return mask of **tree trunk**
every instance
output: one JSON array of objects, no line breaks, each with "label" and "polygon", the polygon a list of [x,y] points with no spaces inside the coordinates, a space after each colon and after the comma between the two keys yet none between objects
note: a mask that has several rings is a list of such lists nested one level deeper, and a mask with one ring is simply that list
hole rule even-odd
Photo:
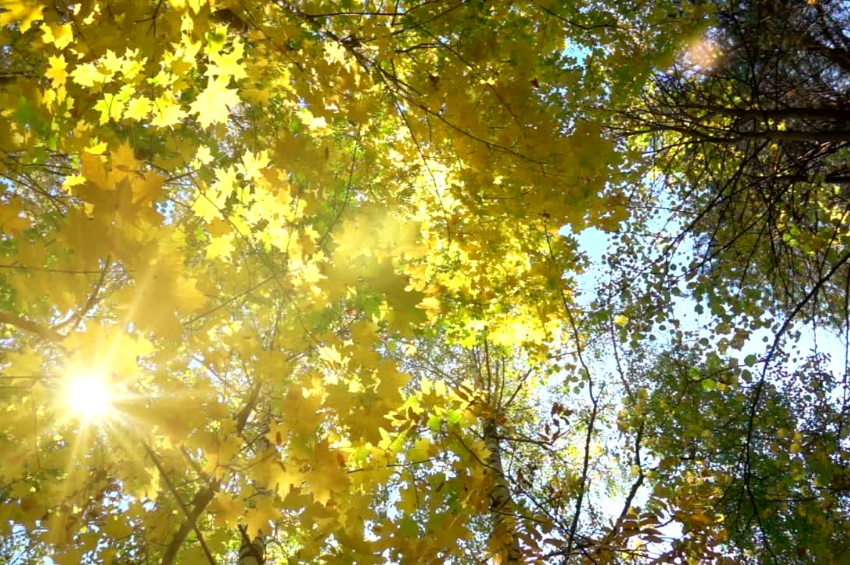
[{"label": "tree trunk", "polygon": [[501,458],[501,453],[498,440],[498,426],[493,418],[487,418],[484,422],[483,431],[484,441],[489,454],[487,458],[488,474],[494,479],[494,486],[490,494],[490,510],[493,526],[491,541],[497,561],[502,564],[515,565],[524,562],[517,534],[516,512],[513,503],[509,486],[504,473]]},{"label": "tree trunk", "polygon": [[256,537],[250,543],[243,529],[242,534],[242,544],[239,551],[239,556],[238,565],[263,565],[265,562],[265,542],[261,534]]}]

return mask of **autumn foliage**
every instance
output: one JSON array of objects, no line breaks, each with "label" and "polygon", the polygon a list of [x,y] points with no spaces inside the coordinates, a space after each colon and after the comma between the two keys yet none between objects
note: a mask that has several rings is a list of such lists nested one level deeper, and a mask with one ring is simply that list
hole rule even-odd
[{"label": "autumn foliage", "polygon": [[[839,562],[848,537],[848,375],[835,373],[821,350],[790,357],[801,331],[847,330],[847,223],[845,102],[850,40],[829,38],[846,18],[825,2],[684,3],[679,1],[289,0],[126,0],[66,2],[0,0],[0,560],[11,563],[416,563]],[[743,55],[756,12],[770,8],[776,29],[760,24],[762,43],[807,26],[808,59],[835,68],[820,78],[839,94],[802,97],[829,117],[800,118],[798,94],[759,98],[759,86],[787,80]],[[739,69],[746,64],[762,74],[748,86]],[[696,309],[699,328],[688,328],[683,311]]]}]

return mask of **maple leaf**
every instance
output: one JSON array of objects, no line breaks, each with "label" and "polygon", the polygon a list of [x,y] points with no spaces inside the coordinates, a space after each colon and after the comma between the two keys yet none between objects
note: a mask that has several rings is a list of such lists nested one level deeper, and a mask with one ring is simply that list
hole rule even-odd
[{"label": "maple leaf", "polygon": [[202,7],[207,3],[207,0],[172,0],[171,3],[175,8],[180,9],[184,9],[188,6],[196,14],[200,11]]},{"label": "maple leaf", "polygon": [[323,45],[325,53],[325,59],[330,63],[334,63],[345,64],[347,55],[345,47],[338,42],[334,41],[326,41]]},{"label": "maple leaf", "polygon": [[314,449],[314,460],[311,472],[306,476],[309,486],[309,491],[313,493],[314,499],[321,504],[327,504],[335,492],[345,489],[349,479],[340,461],[341,453],[330,450],[327,442],[322,442]]},{"label": "maple leaf", "polygon": [[94,108],[101,112],[100,123],[104,124],[112,120],[116,121],[120,120],[124,112],[125,103],[120,95],[110,94],[106,94],[102,99],[95,104]]},{"label": "maple leaf", "polygon": [[322,133],[326,131],[327,127],[327,122],[325,118],[321,116],[319,117],[314,116],[312,112],[305,108],[302,108],[298,114],[303,123],[306,125],[311,132]]},{"label": "maple leaf", "polygon": [[63,53],[56,56],[52,56],[48,59],[50,66],[45,72],[45,76],[49,78],[55,87],[61,86],[65,84],[68,75],[66,69],[67,65]]},{"label": "maple leaf", "polygon": [[319,264],[314,261],[309,261],[302,265],[299,271],[300,278],[304,281],[305,284],[311,285],[327,277],[321,273]]},{"label": "maple leaf", "polygon": [[429,319],[434,320],[439,316],[441,309],[441,303],[439,299],[433,296],[424,297],[416,306],[418,308],[426,311]]},{"label": "maple leaf", "polygon": [[[270,557],[305,562],[518,562],[541,555],[606,555],[610,548],[665,543],[695,561],[712,561],[719,546],[731,559],[799,545],[829,563],[846,544],[840,466],[848,450],[819,431],[841,421],[842,381],[818,362],[775,372],[787,386],[762,386],[755,370],[786,361],[756,350],[736,358],[725,351],[749,346],[750,333],[775,329],[775,312],[787,312],[817,330],[819,312],[841,327],[847,231],[838,101],[848,70],[817,45],[841,19],[791,6],[776,17],[762,0],[717,5],[723,16],[707,24],[704,3],[682,3],[672,16],[654,4],[600,0],[584,10],[549,1],[531,10],[510,2],[459,2],[445,18],[428,2],[401,0],[388,18],[369,12],[319,17],[352,4],[299,0],[250,7],[199,0],[50,4],[43,0],[0,0],[6,68],[0,116],[0,317],[2,328],[0,433],[0,527],[6,552],[26,560],[50,554],[58,562],[105,562],[141,555],[164,564],[238,560],[239,524],[268,535]],[[656,245],[661,224],[688,226],[695,241],[714,240],[711,269],[685,266]],[[667,287],[674,266],[717,335],[682,337]],[[64,418],[62,383],[70,372],[119,385],[107,423],[96,418],[98,390],[76,395],[75,419]],[[706,27],[727,49],[708,82],[680,67],[676,57]],[[631,497],[622,521],[612,526],[582,496],[600,475],[611,483],[603,497],[627,494],[637,477],[651,495]],[[752,478],[755,496],[780,490],[784,506],[761,503],[758,525],[738,513],[714,514],[739,495],[742,473]],[[586,226],[608,231],[603,261],[584,256]],[[770,110],[748,104],[750,75],[779,96]],[[655,525],[683,516],[689,535],[663,540]],[[797,27],[803,40],[794,50],[763,31]],[[662,200],[643,176],[649,168],[667,171]],[[813,90],[800,72],[833,63]],[[787,62],[777,74],[759,59],[766,53]],[[656,70],[663,89],[683,96],[650,97]],[[749,33],[722,33],[726,21],[739,21]],[[676,127],[631,137],[647,125]],[[819,116],[771,119],[764,112]],[[616,428],[605,414],[622,404]],[[659,465],[640,467],[646,449]],[[775,50],[747,49],[750,38]],[[696,99],[711,109],[679,106]],[[285,513],[287,528],[269,527]],[[741,134],[761,142],[733,143]]]},{"label": "maple leaf", "polygon": [[197,193],[196,198],[191,207],[194,212],[206,222],[209,223],[216,219],[221,218],[222,215],[218,207],[205,194]]},{"label": "maple leaf", "polygon": [[319,348],[319,352],[322,359],[328,362],[334,366],[338,366],[343,364],[343,358],[341,354],[337,349],[335,345],[329,346],[323,346]]},{"label": "maple leaf", "polygon": [[58,25],[42,25],[43,34],[42,39],[47,44],[53,44],[56,48],[61,50],[68,46],[73,41],[73,26],[70,24]]},{"label": "maple leaf", "polygon": [[261,170],[268,166],[270,159],[267,152],[263,151],[255,154],[247,150],[241,159],[241,164],[239,170],[247,180],[258,180],[262,178],[262,174]]},{"label": "maple leaf", "polygon": [[198,95],[197,99],[189,105],[191,112],[198,114],[198,121],[205,128],[215,123],[226,123],[230,113],[229,106],[236,106],[239,102],[239,97],[236,89],[228,88],[230,78],[225,75],[209,79],[206,89]]},{"label": "maple leaf", "polygon": [[133,528],[129,523],[128,517],[125,515],[112,515],[107,518],[103,528],[106,533],[115,539],[120,539],[128,537],[133,532]]},{"label": "maple leaf", "polygon": [[287,437],[288,430],[286,426],[276,421],[269,422],[269,431],[267,434],[267,439],[273,444],[277,446],[281,446]]},{"label": "maple leaf", "polygon": [[210,77],[230,77],[235,80],[239,80],[248,76],[244,65],[239,62],[243,58],[244,52],[244,44],[238,37],[233,41],[233,46],[230,52],[225,54],[221,51],[212,53],[210,57],[212,63],[208,68],[205,74]]},{"label": "maple leaf", "polygon": [[0,204],[0,225],[5,233],[9,235],[18,235],[23,231],[27,229],[31,226],[31,221],[22,215],[22,204],[17,198],[6,204]]},{"label": "maple leaf", "polygon": [[149,204],[154,202],[160,198],[162,191],[165,178],[155,173],[140,175],[134,177],[131,183],[132,197],[133,204]]},{"label": "maple leaf", "polygon": [[178,102],[171,96],[165,94],[155,100],[154,105],[154,118],[151,122],[151,125],[162,127],[169,127],[178,124],[186,114]]},{"label": "maple leaf", "polygon": [[271,533],[270,523],[275,521],[281,514],[278,503],[275,502],[275,498],[267,496],[259,499],[255,506],[249,510],[245,518],[247,534],[250,539],[254,539],[261,531],[266,534]]},{"label": "maple leaf", "polygon": [[123,115],[126,118],[137,120],[143,120],[147,118],[153,107],[153,105],[150,99],[144,96],[139,96],[129,100]]},{"label": "maple leaf", "polygon": [[196,281],[188,277],[179,277],[176,281],[171,281],[172,285],[172,300],[174,300],[176,309],[182,312],[196,312],[202,309],[208,303],[208,298],[198,289]]},{"label": "maple leaf", "polygon": [[101,83],[105,81],[107,76],[99,71],[97,65],[92,62],[77,65],[71,73],[72,79],[81,86],[92,87],[97,83]]},{"label": "maple leaf", "polygon": [[212,155],[209,147],[204,146],[199,147],[195,157],[198,163],[205,165],[211,163],[214,159]]},{"label": "maple leaf", "polygon": [[216,524],[229,526],[234,528],[245,514],[245,506],[242,501],[228,493],[224,492],[219,492],[214,498],[210,508],[215,517]]},{"label": "maple leaf", "polygon": [[233,243],[234,236],[229,234],[224,236],[212,238],[206,249],[206,255],[207,259],[219,259],[217,258],[227,259],[234,250],[235,249]]}]

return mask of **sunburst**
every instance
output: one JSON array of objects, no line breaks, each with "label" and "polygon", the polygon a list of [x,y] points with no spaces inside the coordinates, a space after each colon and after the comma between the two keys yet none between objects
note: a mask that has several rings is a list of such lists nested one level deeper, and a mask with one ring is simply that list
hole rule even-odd
[{"label": "sunburst", "polygon": [[63,387],[63,402],[66,412],[71,416],[78,419],[85,424],[98,425],[117,415],[114,403],[117,397],[117,392],[106,375],[97,371],[86,372],[80,371],[72,371]]}]

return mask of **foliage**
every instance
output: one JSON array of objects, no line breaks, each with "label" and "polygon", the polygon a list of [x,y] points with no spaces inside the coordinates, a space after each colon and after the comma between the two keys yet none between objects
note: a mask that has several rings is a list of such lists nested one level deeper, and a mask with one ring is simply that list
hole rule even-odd
[{"label": "foliage", "polygon": [[[742,35],[723,35],[733,17],[701,3],[427,0],[419,2],[131,0],[74,4],[3,0],[0,92],[0,339],[2,343],[0,556],[11,562],[100,563],[536,563],[730,559],[769,547],[769,554],[836,559],[845,540],[846,387],[817,357],[797,371],[788,363],[770,372],[800,310],[839,287],[843,194],[833,183],[842,172],[838,119],[789,118],[789,128],[808,126],[810,137],[783,146],[772,170],[757,149],[728,142],[764,134],[734,112],[698,118],[688,131],[669,126],[664,104],[687,114],[690,97],[753,112],[764,108],[728,100],[729,78],[746,64],[729,56],[726,74],[696,74],[678,54],[706,29],[708,14],[718,12],[714,33],[732,53]],[[778,276],[769,261],[752,263],[770,289],[739,300],[741,257],[763,241],[740,230],[747,220],[715,205],[720,180],[740,178],[721,166],[731,157],[747,175],[768,175],[776,230],[798,226]],[[657,251],[656,219],[648,211],[668,203],[646,176],[654,165],[676,178],[671,221],[708,207],[675,243],[721,245],[725,252],[691,264],[684,278],[696,299],[710,294],[711,339],[682,330],[675,310],[677,287],[667,276],[678,253],[674,244]],[[592,263],[578,243],[588,227],[615,238],[592,302],[580,294]],[[695,150],[714,181],[703,183],[690,148],[681,155],[667,146],[705,135],[704,126],[726,132]],[[757,328],[772,328],[774,343],[763,359],[733,357]],[[812,66],[838,48],[828,26],[812,27]],[[817,9],[790,7],[780,25],[803,25]],[[846,327],[838,299],[828,307],[832,327]],[[756,214],[738,188],[728,206]],[[676,329],[669,340],[650,344],[662,322]],[[806,180],[785,171],[805,154]],[[627,128],[654,118],[653,137]],[[766,316],[799,305],[779,326]],[[801,183],[809,197],[784,199]],[[779,425],[786,433],[774,441],[763,434]],[[828,75],[824,83],[838,89],[844,78]],[[826,141],[820,154],[805,144]],[[822,544],[800,555],[801,544]],[[792,292],[775,281],[794,280]]]},{"label": "foliage", "polygon": [[[664,483],[673,487],[680,502],[691,489],[693,500],[710,503],[724,529],[716,537],[725,556],[733,548],[742,558],[770,562],[836,562],[846,558],[847,536],[839,518],[849,502],[842,482],[847,463],[846,367],[838,366],[846,352],[848,319],[847,298],[846,166],[847,12],[838,2],[753,1],[716,3],[715,24],[671,68],[656,76],[637,102],[619,110],[611,128],[625,142],[646,153],[651,181],[636,199],[629,226],[618,239],[611,263],[618,281],[606,291],[632,318],[630,342],[633,346],[662,329],[672,350],[657,357],[650,386],[658,391],[648,404],[654,409]],[[696,310],[698,328],[690,327],[681,311],[686,307]],[[762,350],[752,347],[758,337],[767,344]]]},{"label": "foliage", "polygon": [[[739,311],[748,307],[756,318],[759,310],[779,303],[784,310],[792,310],[815,285],[818,300],[812,301],[839,326],[844,315],[843,290],[847,287],[844,265],[848,259],[846,234],[848,113],[847,104],[850,40],[846,39],[847,13],[838,2],[755,1],[720,3],[716,15],[718,26],[688,50],[680,62],[655,79],[640,103],[623,110],[619,132],[627,137],[646,136],[659,176],[675,195],[672,199],[680,214],[689,214],[687,229],[697,237],[702,256],[695,268],[704,270],[698,281],[701,295],[719,299]],[[742,301],[735,297],[745,291]]]}]

